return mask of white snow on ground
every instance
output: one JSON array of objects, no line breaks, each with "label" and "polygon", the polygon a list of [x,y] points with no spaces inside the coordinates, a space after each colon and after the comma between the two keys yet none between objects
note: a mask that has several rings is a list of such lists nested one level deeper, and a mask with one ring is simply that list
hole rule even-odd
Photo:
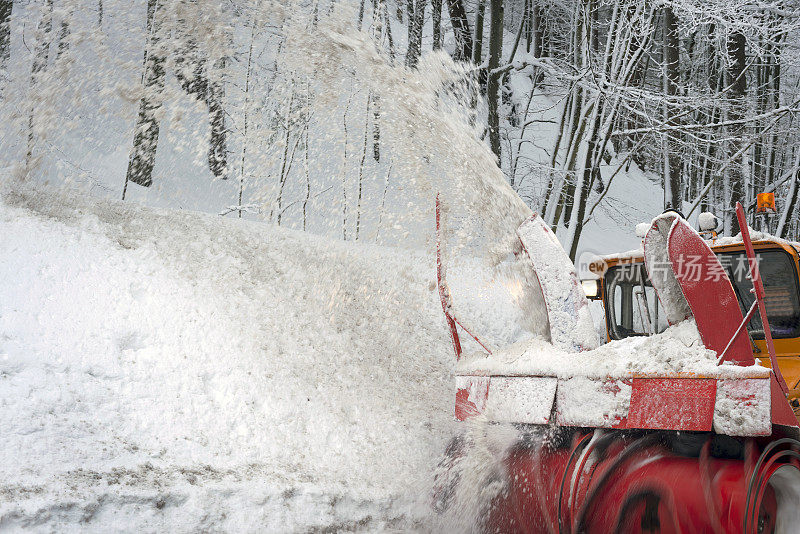
[{"label": "white snow on ground", "polygon": [[413,252],[335,243],[266,225],[182,212],[168,212],[24,189],[3,191],[0,212],[0,529],[54,531],[160,530],[185,532],[209,529],[236,531],[380,530],[418,527],[426,512],[428,480],[453,430],[452,354],[435,289],[433,259]]}]

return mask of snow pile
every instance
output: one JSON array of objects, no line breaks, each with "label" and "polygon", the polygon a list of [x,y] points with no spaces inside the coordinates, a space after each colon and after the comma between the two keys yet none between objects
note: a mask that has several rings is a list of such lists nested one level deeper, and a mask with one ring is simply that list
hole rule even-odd
[{"label": "snow pile", "polygon": [[39,191],[3,191],[0,207],[0,457],[0,527],[48,530],[170,530],[287,531],[407,528],[425,517],[430,476],[453,430],[452,355],[435,289],[433,259],[411,252],[335,243],[263,225],[189,213],[157,211],[118,203],[100,203]]},{"label": "snow pile", "polygon": [[599,421],[604,423],[599,426],[610,427],[628,414],[632,392],[632,386],[623,380],[599,381],[580,376],[576,376],[559,382],[557,390],[556,404],[559,408],[559,420],[572,426],[597,426]]},{"label": "snow pile", "polygon": [[726,364],[716,366],[717,353],[704,347],[694,320],[690,318],[668,328],[663,333],[650,336],[630,337],[625,339],[612,341],[594,350],[581,352],[570,352],[562,350],[540,339],[533,339],[515,344],[505,350],[496,352],[489,357],[478,355],[462,359],[457,368],[457,374],[474,375],[524,375],[549,376],[565,379],[574,377],[599,378],[613,377],[622,378],[635,375],[668,376],[681,373],[721,378],[765,377],[769,371],[757,364],[749,367]]},{"label": "snow pile", "polygon": [[[752,242],[761,241],[772,241],[787,246],[796,248],[800,247],[800,242],[789,241],[766,232],[763,232],[748,228],[750,238]],[[716,246],[722,246],[742,244],[743,240],[742,234],[741,232],[732,237],[719,237],[712,242]]]},{"label": "snow pile", "polygon": [[770,435],[772,431],[771,418],[771,401],[770,382],[766,380],[746,380],[720,380],[717,385],[713,423],[715,432],[728,435]]}]

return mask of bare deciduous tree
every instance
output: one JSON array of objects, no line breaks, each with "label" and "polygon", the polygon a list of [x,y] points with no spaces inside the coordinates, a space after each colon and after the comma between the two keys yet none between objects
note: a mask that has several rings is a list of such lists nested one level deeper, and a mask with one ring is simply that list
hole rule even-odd
[{"label": "bare deciduous tree", "polygon": [[491,149],[499,160],[501,156],[499,117],[498,103],[499,104],[500,81],[503,73],[496,72],[500,65],[502,53],[504,0],[490,0],[490,32],[488,66],[487,96],[488,112],[488,130]]},{"label": "bare deciduous tree", "polygon": [[13,0],[0,0],[0,69],[4,68],[10,57],[10,42],[11,30],[10,26],[13,7]]},{"label": "bare deciduous tree", "polygon": [[473,42],[466,11],[463,0],[447,0],[448,10],[456,44],[454,55],[455,61],[468,61],[473,56]]},{"label": "bare deciduous tree", "polygon": [[143,95],[140,101],[137,121],[134,132],[133,144],[130,155],[122,197],[125,198],[128,182],[132,182],[145,187],[152,185],[152,177],[159,137],[159,121],[158,112],[161,107],[161,95],[164,89],[165,65],[165,52],[162,46],[161,28],[163,20],[163,4],[157,0],[148,0],[147,21],[148,38],[145,55],[143,77]]}]

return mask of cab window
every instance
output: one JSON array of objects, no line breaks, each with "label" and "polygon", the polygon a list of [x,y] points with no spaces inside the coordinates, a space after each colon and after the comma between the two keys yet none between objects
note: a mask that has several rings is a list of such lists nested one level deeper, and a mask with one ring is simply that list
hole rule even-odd
[{"label": "cab window", "polygon": [[[787,338],[800,336],[800,298],[798,286],[798,279],[793,258],[783,250],[767,250],[755,253],[765,292],[765,305],[772,336],[776,338]],[[748,266],[746,254],[742,252],[736,253],[722,253],[718,255],[732,282],[743,314],[747,313],[754,301],[754,296],[751,292],[752,284],[747,278]],[[747,327],[752,337],[759,339],[764,339],[763,327],[757,310]]]},{"label": "cab window", "polygon": [[657,295],[648,278],[643,263],[619,264],[609,269],[605,275],[606,299],[606,316],[609,335],[612,339],[621,339],[632,336],[644,336],[662,332],[668,326],[665,314]]},{"label": "cab window", "polygon": [[[605,304],[608,332],[611,339],[621,339],[632,336],[660,333],[668,326],[665,313],[649,281],[643,262],[613,266],[605,275]],[[766,250],[755,253],[765,291],[765,304],[772,336],[777,339],[800,337],[800,288],[793,258],[783,250]],[[747,277],[749,272],[747,258],[744,252],[717,254],[731,281],[743,315],[747,313],[754,301],[754,296],[751,292],[752,284]],[[757,310],[746,328],[754,339],[763,339],[764,335],[760,317]]]}]

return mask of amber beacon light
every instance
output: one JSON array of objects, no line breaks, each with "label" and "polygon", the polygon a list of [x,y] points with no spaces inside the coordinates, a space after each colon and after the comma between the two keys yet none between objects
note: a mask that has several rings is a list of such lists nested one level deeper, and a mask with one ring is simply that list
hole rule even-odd
[{"label": "amber beacon light", "polygon": [[757,196],[757,213],[775,213],[776,211],[775,197],[773,192],[768,193],[759,193]]}]

